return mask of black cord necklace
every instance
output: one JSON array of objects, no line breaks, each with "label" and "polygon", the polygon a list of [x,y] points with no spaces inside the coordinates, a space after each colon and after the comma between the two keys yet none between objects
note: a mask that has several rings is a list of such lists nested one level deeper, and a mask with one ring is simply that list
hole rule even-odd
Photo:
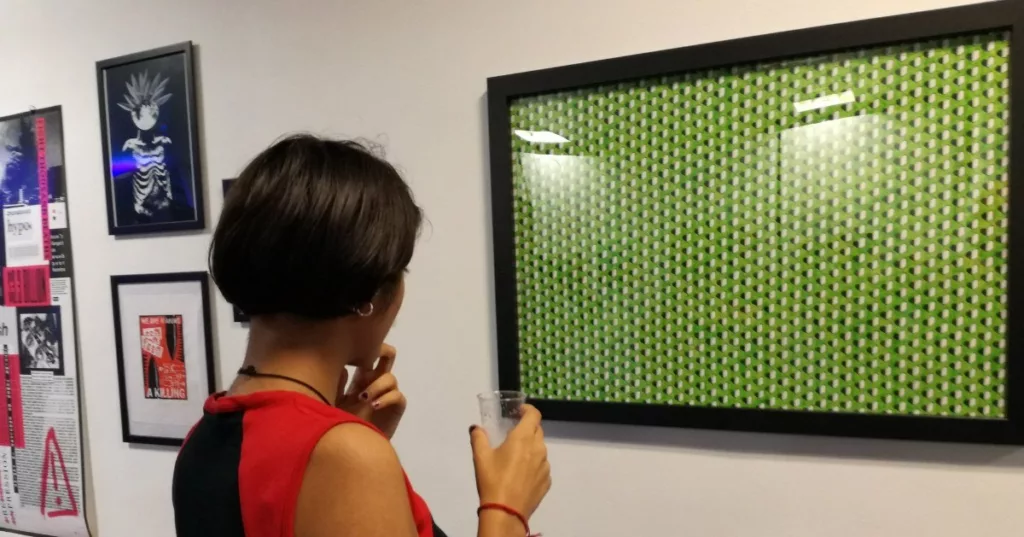
[{"label": "black cord necklace", "polygon": [[260,372],[256,370],[255,366],[250,365],[240,368],[237,374],[245,376],[252,377],[273,378],[293,382],[306,388],[314,393],[327,405],[332,406],[328,399],[318,390],[309,384],[301,380],[283,375]]}]

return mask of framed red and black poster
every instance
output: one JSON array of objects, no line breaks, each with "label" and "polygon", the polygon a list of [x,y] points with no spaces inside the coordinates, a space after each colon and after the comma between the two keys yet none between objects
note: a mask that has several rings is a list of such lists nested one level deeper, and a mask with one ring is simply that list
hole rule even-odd
[{"label": "framed red and black poster", "polygon": [[214,391],[214,379],[208,280],[206,272],[127,275],[111,276],[120,394],[123,438],[125,442],[167,445],[180,445],[209,394]]},{"label": "framed red and black poster", "polygon": [[183,315],[141,315],[139,319],[139,330],[143,373],[144,395],[147,399],[187,400],[186,368],[184,358],[182,329]]}]

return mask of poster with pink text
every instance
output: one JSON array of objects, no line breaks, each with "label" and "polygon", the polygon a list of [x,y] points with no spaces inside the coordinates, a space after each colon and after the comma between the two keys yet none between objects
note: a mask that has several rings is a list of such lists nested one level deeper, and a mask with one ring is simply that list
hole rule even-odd
[{"label": "poster with pink text", "polygon": [[0,402],[0,531],[49,536],[89,536],[85,515],[80,390],[73,297],[73,270],[63,156],[63,137],[60,107],[0,118],[0,206],[3,229],[0,251]]}]

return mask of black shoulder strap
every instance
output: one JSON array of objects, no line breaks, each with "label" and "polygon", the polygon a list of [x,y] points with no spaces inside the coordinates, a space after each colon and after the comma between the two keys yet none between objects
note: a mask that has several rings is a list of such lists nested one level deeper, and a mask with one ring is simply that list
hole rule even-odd
[{"label": "black shoulder strap", "polygon": [[437,525],[432,519],[433,531],[433,536],[436,537],[447,537],[447,536]]}]

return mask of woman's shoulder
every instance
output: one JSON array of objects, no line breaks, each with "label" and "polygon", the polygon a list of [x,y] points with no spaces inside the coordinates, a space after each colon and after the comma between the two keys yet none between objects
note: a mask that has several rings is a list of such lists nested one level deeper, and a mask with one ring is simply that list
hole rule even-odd
[{"label": "woman's shoulder", "polygon": [[360,420],[337,424],[325,433],[315,447],[311,456],[311,463],[315,461],[338,470],[345,470],[347,475],[351,472],[372,474],[381,470],[400,476],[404,476],[397,454],[388,440],[378,431]]},{"label": "woman's shoulder", "polygon": [[377,432],[357,423],[344,423],[331,428],[320,440],[312,452],[303,480],[298,500],[295,523],[296,535],[416,535],[418,526],[411,503],[409,484],[396,454],[389,441]]}]

